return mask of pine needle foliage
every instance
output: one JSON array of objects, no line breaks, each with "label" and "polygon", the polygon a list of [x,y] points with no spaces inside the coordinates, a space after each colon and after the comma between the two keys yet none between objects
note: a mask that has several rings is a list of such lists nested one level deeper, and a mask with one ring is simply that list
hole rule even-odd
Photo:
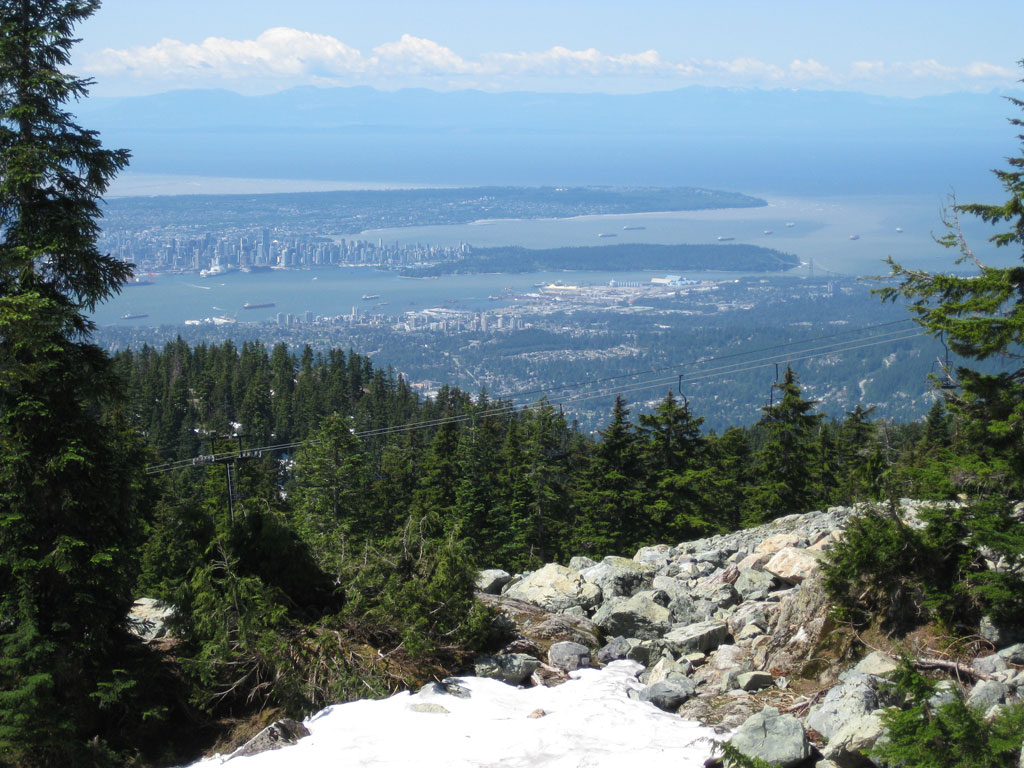
[{"label": "pine needle foliage", "polygon": [[85,313],[118,291],[132,269],[96,249],[101,198],[111,179],[128,163],[127,151],[103,149],[97,134],[75,124],[66,105],[84,96],[90,83],[67,72],[75,27],[95,11],[99,3],[80,0],[0,0],[0,756],[17,766],[101,764],[115,759],[104,740],[117,741],[130,727],[128,696],[135,684],[131,672],[123,670],[125,627],[140,531],[136,503],[140,489],[139,466],[131,440],[115,419],[120,388],[107,356],[88,340],[92,324]]}]

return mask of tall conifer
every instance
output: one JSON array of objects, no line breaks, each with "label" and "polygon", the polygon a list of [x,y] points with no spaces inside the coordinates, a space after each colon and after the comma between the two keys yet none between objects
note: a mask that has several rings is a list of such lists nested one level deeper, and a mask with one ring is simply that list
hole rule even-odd
[{"label": "tall conifer", "polygon": [[131,274],[130,267],[97,251],[101,194],[128,159],[127,151],[103,149],[96,133],[77,126],[67,110],[68,103],[83,97],[90,82],[66,73],[75,26],[94,12],[99,3],[80,0],[0,0],[0,455],[0,756],[14,765],[74,765],[99,761],[103,736],[113,730],[110,718],[117,709],[118,692],[128,687],[119,646],[129,609],[137,529],[132,497],[137,477],[115,428],[99,421],[100,405],[119,391],[108,357],[88,340],[92,325],[87,313],[115,292]]}]

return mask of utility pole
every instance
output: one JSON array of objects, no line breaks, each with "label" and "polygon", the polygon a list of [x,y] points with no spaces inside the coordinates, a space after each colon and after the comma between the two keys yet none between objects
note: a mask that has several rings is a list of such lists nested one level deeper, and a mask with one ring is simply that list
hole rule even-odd
[{"label": "utility pole", "polygon": [[[192,466],[202,466],[214,464],[223,464],[225,468],[228,507],[230,524],[234,523],[235,517],[234,510],[236,501],[242,498],[238,489],[237,462],[261,458],[263,451],[255,450],[244,450],[242,441],[245,435],[239,434],[233,434],[217,437],[209,437],[211,454],[201,455],[193,459]],[[221,454],[216,453],[216,443],[223,440],[232,441],[237,441],[237,446],[234,450]]]}]

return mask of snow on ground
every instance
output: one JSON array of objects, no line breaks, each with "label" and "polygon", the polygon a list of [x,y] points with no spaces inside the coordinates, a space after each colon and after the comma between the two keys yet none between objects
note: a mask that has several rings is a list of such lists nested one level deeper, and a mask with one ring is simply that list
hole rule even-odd
[{"label": "snow on ground", "polygon": [[[311,735],[290,746],[253,756],[233,758],[229,764],[232,768],[334,768],[342,766],[450,768],[486,766],[508,768],[619,768],[649,760],[679,768],[698,768],[711,755],[713,730],[657,709],[653,705],[628,698],[626,691],[643,687],[635,678],[643,666],[631,661],[617,661],[600,670],[587,669],[572,673],[573,680],[556,687],[517,688],[494,680],[472,677],[458,678],[459,684],[470,692],[470,698],[460,698],[432,685],[415,694],[404,692],[382,700],[364,700],[328,707],[304,721]],[[205,768],[222,765],[228,758],[213,757],[196,764]],[[416,711],[413,706],[441,705],[447,712]],[[529,717],[539,709],[546,715]]]}]

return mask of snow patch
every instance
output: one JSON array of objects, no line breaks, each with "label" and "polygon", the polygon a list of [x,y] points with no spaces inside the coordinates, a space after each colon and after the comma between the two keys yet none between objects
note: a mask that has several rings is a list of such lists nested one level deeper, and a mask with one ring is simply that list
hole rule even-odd
[{"label": "snow patch", "polygon": [[[682,768],[700,767],[711,754],[714,730],[628,697],[628,691],[644,687],[635,678],[644,667],[633,661],[616,661],[599,670],[585,669],[570,673],[571,681],[556,687],[517,688],[494,680],[472,677],[458,678],[459,685],[471,692],[470,698],[461,698],[429,686],[415,694],[404,692],[382,700],[364,700],[328,707],[304,721],[311,734],[292,746],[230,761],[231,768],[324,768],[342,765],[436,768],[499,766],[506,768],[619,768],[652,760]],[[205,768],[224,764],[228,758],[220,755],[194,764]],[[436,707],[413,707],[417,704],[439,704],[447,713]]]}]

